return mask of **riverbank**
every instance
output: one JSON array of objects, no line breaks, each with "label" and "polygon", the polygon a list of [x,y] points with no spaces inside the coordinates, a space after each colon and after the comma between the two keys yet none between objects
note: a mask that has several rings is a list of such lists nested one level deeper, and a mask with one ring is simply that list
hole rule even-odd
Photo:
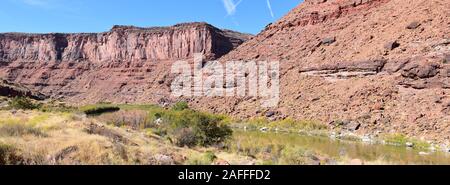
[{"label": "riverbank", "polygon": [[[333,139],[327,137],[317,136],[311,136],[295,133],[279,132],[277,133],[271,132],[251,131],[235,130],[232,142],[228,152],[238,153],[242,155],[250,155],[263,160],[263,164],[302,164],[309,163],[325,165],[345,165],[352,164],[359,165],[363,164],[370,165],[383,165],[387,164],[406,165],[412,165],[417,164],[421,165],[442,164],[450,164],[450,154],[442,152],[429,153],[425,155],[421,154],[421,150],[391,145],[376,144],[372,144],[356,141]],[[297,160],[303,158],[293,157],[295,156],[307,156],[306,160]]]},{"label": "riverbank", "polygon": [[[312,121],[295,121],[288,119],[281,121],[272,122],[265,120],[262,118],[258,118],[257,121],[253,120],[246,122],[232,123],[231,127],[235,129],[247,131],[253,131],[277,133],[298,134],[304,136],[313,136],[326,138],[334,140],[358,142],[367,144],[380,145],[384,145],[408,148],[418,150],[424,155],[435,152],[439,152],[450,153],[450,145],[440,144],[415,138],[408,137],[399,133],[379,133],[375,135],[358,135],[353,132],[345,131],[341,129],[329,129],[323,125],[319,127],[320,123]],[[297,125],[291,127],[285,125]],[[307,126],[309,125],[316,125],[314,126]]]}]

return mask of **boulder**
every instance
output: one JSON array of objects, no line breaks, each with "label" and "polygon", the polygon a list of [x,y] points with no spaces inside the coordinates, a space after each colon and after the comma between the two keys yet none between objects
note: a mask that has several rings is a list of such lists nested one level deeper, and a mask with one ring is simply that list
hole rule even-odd
[{"label": "boulder", "polygon": [[414,143],[410,142],[406,142],[406,144],[405,145],[410,148],[413,148],[414,147]]},{"label": "boulder", "polygon": [[438,64],[432,63],[413,63],[409,65],[408,65],[403,69],[402,76],[406,78],[416,79],[420,79],[429,78],[436,76],[439,72],[440,67]]},{"label": "boulder", "polygon": [[444,56],[443,63],[446,64],[450,63],[450,54],[447,54]]},{"label": "boulder", "polygon": [[268,127],[264,127],[259,130],[262,132],[268,132],[269,130],[269,128]]},{"label": "boulder", "polygon": [[270,111],[266,112],[265,116],[268,118],[270,118],[276,115],[276,112],[274,111]]},{"label": "boulder", "polygon": [[379,102],[378,102],[374,104],[372,108],[374,110],[384,110],[384,106],[383,103]]},{"label": "boulder", "polygon": [[346,129],[350,131],[356,131],[360,129],[361,125],[361,123],[355,121],[351,121],[347,126],[346,124]]},{"label": "boulder", "polygon": [[421,23],[417,21],[414,21],[412,22],[405,28],[410,29],[415,29],[421,26]]},{"label": "boulder", "polygon": [[394,50],[394,49],[399,47],[400,45],[401,44],[396,41],[391,41],[393,42],[389,42],[384,45],[384,48],[388,51]]},{"label": "boulder", "polygon": [[156,161],[158,165],[174,165],[175,163],[174,159],[171,156],[159,154],[154,157],[154,158]]},{"label": "boulder", "polygon": [[335,42],[336,42],[336,38],[334,37],[330,37],[322,39],[321,44],[324,45],[329,45]]}]

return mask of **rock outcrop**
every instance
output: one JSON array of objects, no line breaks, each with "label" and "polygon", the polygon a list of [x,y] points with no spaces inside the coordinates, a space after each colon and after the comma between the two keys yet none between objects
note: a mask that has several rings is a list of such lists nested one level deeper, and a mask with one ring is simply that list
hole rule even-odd
[{"label": "rock outcrop", "polygon": [[35,92],[21,85],[12,83],[5,80],[0,79],[0,96],[9,97],[26,97],[31,98],[37,100],[44,100],[49,97],[47,97],[47,96],[38,92]]}]

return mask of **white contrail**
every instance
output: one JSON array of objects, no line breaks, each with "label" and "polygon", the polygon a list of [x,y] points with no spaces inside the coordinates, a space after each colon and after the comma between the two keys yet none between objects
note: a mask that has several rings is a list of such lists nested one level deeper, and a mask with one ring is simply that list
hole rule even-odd
[{"label": "white contrail", "polygon": [[271,17],[274,18],[275,16],[274,15],[270,1],[271,0],[267,0],[267,5],[270,12]]},{"label": "white contrail", "polygon": [[234,15],[236,13],[236,9],[238,5],[243,1],[241,0],[240,0],[236,3],[232,0],[222,0],[224,4],[224,8],[226,9],[228,15]]}]

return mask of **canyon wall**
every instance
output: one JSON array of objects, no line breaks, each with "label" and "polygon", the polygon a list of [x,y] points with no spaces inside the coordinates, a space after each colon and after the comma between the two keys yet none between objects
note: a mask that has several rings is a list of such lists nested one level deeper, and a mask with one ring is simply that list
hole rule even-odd
[{"label": "canyon wall", "polygon": [[[151,102],[158,97],[169,96],[168,85],[162,82],[169,77],[171,63],[177,60],[187,60],[192,58],[194,53],[203,53],[207,59],[215,59],[227,53],[252,37],[248,34],[244,34],[228,30],[221,30],[206,23],[184,23],[168,27],[160,27],[142,28],[130,26],[114,26],[110,31],[102,33],[86,33],[66,34],[58,33],[42,34],[8,33],[0,34],[0,77],[10,81],[22,84],[32,89],[49,95],[55,98],[69,99],[78,104],[87,103],[93,103],[104,100],[123,102]],[[162,93],[153,94],[154,90]]]},{"label": "canyon wall", "polygon": [[130,26],[115,26],[108,32],[101,33],[63,34],[58,33],[50,34],[36,34],[8,33],[0,34],[0,59],[6,62],[17,61],[17,60],[46,62],[61,61],[84,61],[97,62],[120,61],[161,60],[188,58],[194,53],[203,53],[215,58],[224,55],[249,38],[251,36],[226,30],[220,30],[212,26],[205,23],[188,23],[184,24],[179,24],[171,27],[141,28]]},{"label": "canyon wall", "polygon": [[241,118],[264,117],[271,119],[295,118],[301,120],[315,120],[328,124],[330,128],[336,128],[371,137],[396,133],[401,133],[409,136],[450,143],[450,1],[430,0],[306,0],[281,19],[269,25],[259,34],[220,59],[226,61],[239,59],[249,61],[280,61],[281,100],[278,107],[270,108],[263,108],[258,98],[206,98],[190,101],[192,105],[208,111],[229,113]]}]

